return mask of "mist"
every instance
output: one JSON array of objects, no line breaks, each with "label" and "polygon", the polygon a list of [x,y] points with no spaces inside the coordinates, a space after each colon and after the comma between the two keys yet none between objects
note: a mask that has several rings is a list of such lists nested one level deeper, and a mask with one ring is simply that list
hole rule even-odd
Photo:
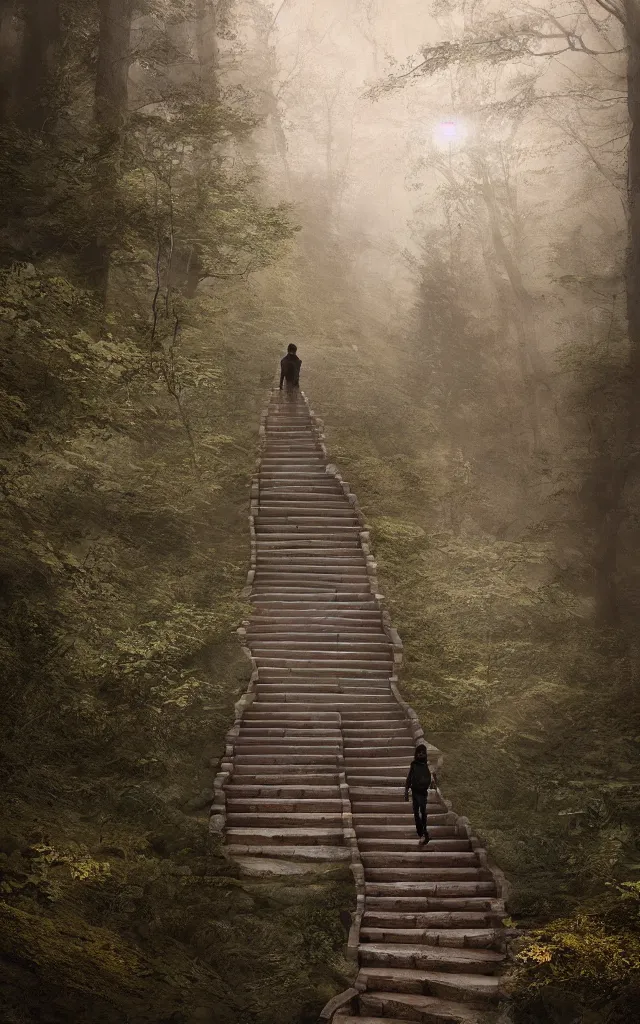
[{"label": "mist", "polygon": [[[365,1018],[528,1024],[628,1024],[635,1019],[640,958],[638,617],[640,613],[640,221],[640,17],[637,0],[553,0],[518,5],[486,0],[0,0],[0,605],[0,806],[1,1020],[7,1024],[207,1024],[309,1024]],[[424,811],[429,844],[418,849],[411,809],[399,804],[416,743],[424,739],[435,782]],[[292,344],[301,360],[299,390],[279,390],[280,361]]]}]

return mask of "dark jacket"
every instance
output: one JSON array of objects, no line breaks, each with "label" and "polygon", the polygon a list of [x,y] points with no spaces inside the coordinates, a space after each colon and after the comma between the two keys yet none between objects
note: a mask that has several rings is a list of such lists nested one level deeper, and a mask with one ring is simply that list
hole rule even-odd
[{"label": "dark jacket", "polygon": [[299,377],[301,365],[301,359],[294,354],[286,354],[281,361],[281,365],[280,388],[282,388],[284,380],[295,385],[299,384]]},{"label": "dark jacket", "polygon": [[407,791],[410,789],[416,792],[427,792],[430,787],[432,778],[429,767],[427,762],[414,759],[411,764],[407,778],[405,787]]}]

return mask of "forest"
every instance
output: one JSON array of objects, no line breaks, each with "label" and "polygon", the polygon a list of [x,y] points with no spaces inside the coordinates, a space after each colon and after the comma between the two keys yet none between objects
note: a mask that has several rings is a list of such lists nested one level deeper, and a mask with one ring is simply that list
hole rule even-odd
[{"label": "forest", "polygon": [[524,933],[513,943],[509,1019],[515,1024],[633,1024],[640,998],[640,644],[640,6],[637,0],[395,0],[0,0],[0,909],[0,1024],[315,1024],[323,1004],[350,983],[343,918],[355,901],[348,873],[334,870],[301,883],[239,877],[207,831],[212,788],[234,706],[250,677],[235,631],[247,614],[248,512],[260,417],[288,342],[298,344],[304,389],[326,425],[328,449],[356,491],[371,531],[383,591],[405,647],[401,691],[444,756],[442,786],[475,826],[509,880],[509,922]]}]

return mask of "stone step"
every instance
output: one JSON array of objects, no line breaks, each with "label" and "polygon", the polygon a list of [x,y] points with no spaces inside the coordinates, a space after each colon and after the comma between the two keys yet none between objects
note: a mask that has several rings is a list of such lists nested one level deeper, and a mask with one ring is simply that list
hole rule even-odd
[{"label": "stone step", "polygon": [[256,536],[263,536],[302,537],[334,537],[342,538],[354,536],[358,536],[363,528],[357,523],[352,524],[341,521],[332,526],[324,522],[315,524],[303,521],[299,523],[288,523],[285,530],[278,523],[268,522],[256,525]]},{"label": "stone step", "polygon": [[365,786],[373,788],[380,788],[387,787],[392,788],[404,785],[408,769],[406,765],[396,768],[381,768],[379,772],[372,768],[360,768],[350,767],[349,771],[354,787],[358,788]]},{"label": "stone step", "polygon": [[345,520],[351,520],[355,523],[357,519],[356,515],[350,507],[343,507],[311,510],[301,506],[292,505],[286,508],[276,505],[270,506],[266,504],[261,504],[257,518],[260,521],[268,520],[272,526],[281,523],[286,525],[290,523],[304,525],[343,525]]},{"label": "stone step", "polygon": [[259,571],[282,567],[288,571],[316,573],[320,571],[336,571],[345,573],[353,570],[366,571],[366,560],[364,554],[357,552],[344,552],[302,551],[298,552],[292,551],[285,553],[280,550],[273,551],[257,545],[257,566]]},{"label": "stone step", "polygon": [[288,728],[284,727],[263,728],[256,728],[243,722],[240,729],[238,740],[245,743],[263,743],[280,742],[304,745],[304,744],[341,743],[341,735],[338,729],[329,729],[321,727],[312,722],[305,728]]},{"label": "stone step", "polygon": [[[388,693],[382,688],[378,691],[365,687],[360,690],[335,689],[324,692],[316,692],[312,686],[306,689],[300,688],[296,685],[287,690],[282,684],[275,685],[257,684],[260,703],[301,703],[327,704],[339,706],[347,704],[366,704],[370,706],[380,704],[385,705],[388,701]],[[362,776],[354,775],[357,779]]]},{"label": "stone step", "polygon": [[363,632],[381,635],[382,627],[380,611],[370,606],[362,608],[352,607],[350,602],[337,606],[335,602],[331,601],[316,608],[304,608],[299,616],[295,614],[292,607],[254,608],[248,630],[293,634],[326,630],[330,634],[350,633],[357,635]]},{"label": "stone step", "polygon": [[334,514],[325,516],[319,515],[304,514],[304,509],[297,513],[291,510],[284,514],[276,510],[270,513],[261,508],[257,518],[257,523],[261,526],[271,526],[281,532],[285,528],[299,526],[307,528],[314,526],[323,527],[351,526],[359,530],[359,523],[355,514],[345,509],[343,515]]},{"label": "stone step", "polygon": [[285,780],[285,775],[297,777],[292,781],[298,781],[298,776],[330,776],[336,773],[337,757],[334,753],[328,757],[317,755],[316,757],[295,755],[285,756],[284,760],[278,762],[268,755],[256,755],[240,754],[235,758],[234,771],[237,776],[251,774],[281,776]]},{"label": "stone step", "polygon": [[299,704],[330,705],[339,708],[343,706],[360,705],[371,707],[385,707],[388,703],[388,692],[381,688],[377,690],[368,686],[364,686],[350,690],[331,689],[327,688],[326,692],[317,692],[317,688],[324,688],[327,683],[318,681],[315,687],[305,687],[298,683],[292,684],[288,689],[285,684],[288,676],[270,683],[263,680],[262,672],[259,672],[258,701],[264,705],[290,703]]},{"label": "stone step", "polygon": [[266,694],[275,692],[282,693],[298,693],[301,697],[311,693],[315,695],[320,687],[323,695],[329,699],[336,694],[355,694],[361,697],[365,694],[373,694],[389,696],[389,686],[388,679],[373,680],[369,678],[365,679],[345,679],[340,681],[324,680],[321,683],[317,680],[312,681],[308,677],[303,680],[289,682],[290,677],[286,675],[280,679],[269,678],[265,681],[260,676],[260,681],[255,687],[260,699]]},{"label": "stone step", "polygon": [[[274,716],[276,720],[280,720],[287,710],[296,714],[301,713],[307,713],[326,708],[341,712],[351,706],[343,695],[336,694],[330,704],[320,701],[315,703],[309,700],[298,700],[260,701],[261,707],[252,712],[253,715],[267,711]],[[372,713],[375,708],[375,714],[379,714],[378,707],[375,702],[367,702],[359,705],[362,715]],[[383,788],[379,788],[379,792],[383,793]],[[391,785],[387,788],[392,789]]]},{"label": "stone step", "polygon": [[[478,930],[495,928],[495,921],[496,915],[489,912],[473,912],[437,911],[407,913],[403,911],[381,911],[368,907],[368,900],[366,910],[363,920],[363,926],[370,929],[395,930],[424,930],[430,932],[439,929],[451,930],[456,928]],[[446,942],[441,944],[450,945]]]},{"label": "stone step", "polygon": [[351,859],[351,854],[349,848],[343,846],[299,845],[267,845],[261,846],[234,843],[227,846],[226,850],[231,857],[250,856],[260,856],[280,858],[290,860],[325,861],[347,861]]},{"label": "stone step", "polygon": [[[406,745],[408,737],[410,738],[408,721],[405,717],[403,724],[404,728],[402,732],[389,726],[381,726],[372,734],[369,724],[361,723],[357,725],[350,723],[344,727],[345,747],[353,752],[369,745],[373,742],[399,744]],[[414,744],[411,738],[410,743]]]},{"label": "stone step", "polygon": [[234,749],[236,755],[255,755],[256,757],[273,756],[285,757],[306,754],[314,758],[327,754],[331,754],[335,757],[342,750],[339,741],[332,740],[324,744],[299,741],[297,744],[285,743],[275,740],[271,743],[259,742],[245,738],[240,740],[236,742]]},{"label": "stone step", "polygon": [[[413,827],[414,819],[412,812],[404,801],[398,803],[396,813],[392,809],[380,814],[373,814],[363,813],[360,804],[352,799],[353,815],[354,822],[357,828],[371,829],[373,835],[383,835],[385,826],[402,829]],[[430,828],[437,826],[448,826],[455,829],[455,825],[449,819],[451,812],[445,811],[430,810],[428,805],[427,823]]]},{"label": "stone step", "polygon": [[337,624],[318,615],[307,616],[302,619],[284,624],[276,617],[272,617],[274,621],[265,622],[263,617],[246,627],[247,637],[253,641],[260,641],[273,644],[285,642],[323,644],[365,644],[391,646],[389,641],[380,624],[376,623],[372,616],[355,621],[344,616]]},{"label": "stone step", "polygon": [[287,813],[280,811],[276,813],[247,813],[227,809],[227,825],[233,828],[269,828],[274,829],[288,827],[286,826],[305,828],[309,826],[313,828],[333,825],[342,830],[342,809],[331,812],[315,812],[307,811],[295,813]]},{"label": "stone step", "polygon": [[276,592],[283,589],[289,591],[293,590],[303,593],[315,593],[319,590],[332,591],[343,594],[349,594],[366,593],[366,586],[369,578],[365,570],[351,573],[344,573],[335,571],[298,574],[294,571],[283,571],[271,572],[264,569],[259,570],[260,578],[256,575],[254,589],[256,593],[267,590]]},{"label": "stone step", "polygon": [[404,881],[408,882],[433,881],[489,881],[491,877],[489,870],[478,868],[435,866],[431,867],[424,865],[414,867],[365,865],[365,877],[368,882],[397,882]]},{"label": "stone step", "polygon": [[317,627],[310,626],[305,618],[298,623],[299,627],[298,631],[279,628],[270,631],[265,629],[262,623],[255,623],[247,632],[247,638],[253,647],[276,652],[285,648],[302,652],[312,650],[332,651],[335,653],[363,651],[367,654],[392,655],[392,646],[383,631],[365,623],[362,629],[347,625],[339,631],[320,622]]},{"label": "stone step", "polygon": [[352,629],[338,633],[320,625],[310,628],[306,623],[301,622],[297,631],[292,630],[287,632],[277,628],[269,629],[261,625],[247,631],[247,641],[253,649],[264,648],[268,645],[273,649],[296,650],[298,646],[320,648],[337,652],[351,644],[352,649],[365,649],[369,654],[380,650],[386,652],[389,646],[389,641],[381,631],[376,633],[364,628],[359,632]]},{"label": "stone step", "polygon": [[389,913],[398,912],[407,915],[407,920],[415,913],[455,912],[460,913],[468,912],[485,914],[493,920],[505,917],[505,910],[504,901],[490,897],[476,896],[380,896],[368,895],[366,901],[367,912],[381,911]]},{"label": "stone step", "polygon": [[227,828],[227,838],[232,845],[262,845],[286,845],[291,846],[306,845],[339,846],[344,842],[342,827],[336,828],[326,828],[314,827],[298,828],[285,826],[277,828],[259,827],[250,828],[246,827],[233,827]]},{"label": "stone step", "polygon": [[[246,711],[243,717],[243,723],[249,725],[253,723],[254,727],[258,727],[258,723],[265,722],[267,726],[275,724],[281,727],[297,725],[301,727],[319,725],[323,724],[328,727],[339,721],[339,717],[337,713],[330,710],[313,708],[303,712],[297,712],[290,708],[286,708],[286,714],[282,714],[282,719],[274,723],[272,719],[268,719],[265,713],[267,709],[257,707],[255,700],[250,706],[250,710]],[[268,710],[270,714],[275,710],[271,706]]]},{"label": "stone step", "polygon": [[282,601],[288,601],[300,608],[301,604],[314,605],[320,602],[337,601],[348,603],[353,607],[358,607],[361,602],[367,602],[369,598],[373,596],[370,591],[357,584],[343,584],[336,585],[332,584],[330,588],[319,584],[316,588],[310,587],[304,590],[291,584],[285,587],[279,584],[277,588],[266,584],[255,587],[251,596],[251,602],[257,602],[268,603],[272,607]]},{"label": "stone step", "polygon": [[475,851],[443,850],[434,850],[431,843],[422,847],[417,847],[417,840],[411,844],[412,848],[406,850],[395,848],[380,850],[371,850],[361,847],[361,855],[365,867],[401,867],[406,868],[423,867],[428,868],[435,865],[442,865],[453,868],[476,868],[479,862]]},{"label": "stone step", "polygon": [[287,510],[291,507],[298,506],[307,510],[311,507],[324,510],[329,510],[333,513],[337,509],[343,509],[348,512],[353,512],[353,507],[349,504],[345,504],[343,495],[340,489],[336,490],[330,486],[324,485],[315,490],[308,486],[301,486],[296,489],[274,486],[267,486],[263,484],[260,488],[259,501],[259,513],[263,512],[265,508],[277,508]]},{"label": "stone step", "polygon": [[[405,821],[402,825],[393,824],[361,825],[354,814],[354,828],[361,848],[367,848],[367,844],[379,842],[386,844],[397,844],[410,839],[412,846],[415,845],[415,832],[413,816],[407,815]],[[437,816],[427,815],[427,823],[431,840],[440,842],[446,840],[467,844],[456,848],[468,849],[468,840],[462,840],[458,839],[455,826],[434,824],[428,820]]]},{"label": "stone step", "polygon": [[504,954],[487,949],[457,948],[404,943],[394,944],[366,942],[359,945],[359,960],[364,969],[369,966],[389,966],[416,969],[439,970],[437,971],[493,975],[499,971],[505,960]]},{"label": "stone step", "polygon": [[[311,704],[325,704],[336,705],[335,710],[361,707],[363,712],[374,710],[380,714],[393,713],[393,709],[389,703],[389,691],[381,689],[384,684],[388,684],[389,677],[382,676],[377,677],[335,672],[325,673],[320,671],[316,673],[299,670],[297,674],[266,669],[259,665],[259,683],[264,689],[260,691],[258,699],[261,704],[272,705],[274,701],[278,703]],[[362,686],[348,691],[330,690],[329,685],[340,682],[360,682]],[[303,685],[315,680],[317,693]],[[297,689],[299,683],[301,688]]]},{"label": "stone step", "polygon": [[399,880],[388,882],[367,881],[365,887],[366,896],[386,897],[435,898],[448,898],[452,897],[467,899],[471,897],[495,898],[495,884],[492,880],[484,881],[427,881],[421,879],[416,882],[412,882]]},{"label": "stone step", "polygon": [[224,788],[225,794],[232,799],[247,799],[261,797],[271,800],[279,798],[292,799],[334,798],[339,796],[339,787],[337,783],[326,785],[315,784],[311,785],[289,782],[285,784],[280,784],[272,780],[268,783],[260,784],[245,781],[243,783],[235,782],[228,783]]},{"label": "stone step", "polygon": [[342,802],[340,798],[295,799],[260,797],[248,798],[244,797],[228,796],[227,804],[234,814],[257,813],[264,815],[283,816],[289,814],[300,813],[307,816],[316,813],[324,814],[342,813]]},{"label": "stone step", "polygon": [[385,686],[389,709],[393,709],[392,698],[389,684],[392,674],[389,668],[383,669],[376,667],[367,669],[359,666],[354,667],[348,663],[343,666],[327,666],[321,663],[303,667],[280,667],[265,665],[261,659],[256,657],[261,683],[307,683],[315,681],[319,689],[334,683],[344,682],[354,683],[359,682],[366,690],[366,684],[370,683],[374,691]]},{"label": "stone step", "polygon": [[[369,782],[374,786],[404,786],[411,761],[411,755],[404,755],[395,759],[391,757],[386,759],[381,756],[378,764],[371,758],[360,758],[349,756],[345,750],[345,758],[346,770],[352,784],[357,788],[362,786]],[[410,796],[408,810],[413,810]],[[361,765],[361,761],[367,763]]]},{"label": "stone step", "polygon": [[260,601],[272,606],[277,602],[285,601],[294,602],[302,612],[302,605],[311,605],[335,600],[357,608],[360,602],[366,602],[373,596],[368,582],[364,581],[329,580],[305,579],[304,586],[295,581],[272,581],[264,579],[255,583],[252,592],[252,601]]},{"label": "stone step", "polygon": [[418,1022],[422,1024],[480,1024],[482,1015],[480,1011],[471,1006],[468,1002],[457,1002],[432,996],[412,994],[383,992],[367,992],[360,995],[360,1017],[355,1019],[362,1021],[362,1014],[368,1014],[375,1018],[390,1018],[394,1015],[402,1020]]},{"label": "stone step", "polygon": [[348,751],[347,763],[348,769],[355,773],[372,768],[385,771],[389,768],[405,770],[405,777],[408,772],[413,754],[413,747],[399,747],[397,755],[395,750],[386,754],[381,753],[376,756],[371,756],[370,752],[364,753],[352,750]]},{"label": "stone step", "polygon": [[349,505],[345,506],[341,498],[324,495],[307,495],[296,498],[271,497],[267,494],[263,494],[260,503],[258,517],[270,516],[274,515],[279,517],[291,515],[342,517],[350,518],[355,516],[353,508]]},{"label": "stone step", "polygon": [[[297,732],[301,737],[307,736],[311,739],[317,735],[322,740],[329,738],[339,739],[339,731],[335,725],[339,713],[319,711],[317,721],[314,715],[306,715],[298,720],[289,716],[285,720],[271,714],[270,706],[263,706],[259,700],[255,700],[251,706],[256,710],[246,713],[243,717],[240,736],[255,737],[278,735],[278,730],[287,729],[294,738]],[[326,719],[327,714],[334,717]],[[257,711],[259,717],[255,717]],[[251,718],[247,717],[251,713]]]},{"label": "stone step", "polygon": [[388,642],[379,637],[378,642],[349,640],[338,641],[331,639],[326,640],[321,636],[308,636],[307,640],[284,639],[273,641],[251,635],[248,639],[252,652],[263,657],[274,657],[283,653],[288,661],[297,656],[304,656],[305,660],[313,660],[317,657],[329,657],[335,660],[354,660],[393,662],[392,653]]},{"label": "stone step", "polygon": [[406,733],[381,735],[377,733],[373,735],[369,734],[355,739],[351,736],[345,737],[345,750],[349,758],[355,765],[376,758],[376,751],[383,749],[387,751],[387,757],[409,758],[409,764],[414,754],[414,742]]},{"label": "stone step", "polygon": [[362,561],[365,557],[358,538],[346,539],[318,538],[274,538],[268,536],[255,538],[258,557],[275,556],[283,555],[283,559],[296,556],[303,557],[308,557],[312,560],[316,557],[327,555],[337,560],[341,560],[343,556],[358,558]]},{"label": "stone step", "polygon": [[359,626],[379,621],[380,613],[376,606],[375,598],[371,594],[367,597],[348,601],[334,596],[329,602],[316,599],[312,602],[300,602],[289,597],[268,603],[258,595],[252,595],[250,601],[253,606],[251,619],[257,624],[272,622],[281,628],[294,614],[297,622],[305,626],[325,619],[333,624],[333,620],[343,623],[353,623]]},{"label": "stone step", "polygon": [[319,771],[314,773],[296,770],[293,766],[287,769],[286,776],[280,768],[275,767],[270,771],[268,767],[258,771],[236,765],[232,776],[239,784],[260,786],[267,785],[282,787],[289,784],[303,785],[307,787],[314,786],[328,785],[332,782],[337,782],[337,773]]},{"label": "stone step", "polygon": [[264,498],[287,499],[301,497],[325,496],[337,499],[343,504],[345,500],[345,495],[340,485],[336,480],[326,476],[317,476],[309,475],[302,477],[289,473],[270,474],[260,473],[258,481],[259,502]]},{"label": "stone step", "polygon": [[250,600],[251,605],[259,605],[258,611],[267,612],[271,616],[295,609],[296,614],[316,616],[324,612],[331,612],[341,614],[345,611],[377,611],[378,607],[376,600],[367,581],[329,581],[319,578],[314,580],[275,582],[264,580],[253,585]]},{"label": "stone step", "polygon": [[[407,835],[402,838],[395,837],[389,838],[381,832],[378,837],[364,838],[360,830],[356,830],[360,850],[364,853],[378,853],[385,854],[389,852],[413,852],[417,846],[417,838],[415,829],[411,830],[406,828]],[[437,837],[433,829],[429,832],[430,842],[424,849],[430,854],[435,853],[465,853],[471,851],[470,843],[468,839]]]},{"label": "stone step", "polygon": [[366,983],[367,991],[408,993],[436,996],[440,998],[451,998],[481,1008],[485,1003],[498,1000],[502,994],[500,978],[490,975],[450,972],[441,972],[385,967],[369,967],[361,969],[357,981]]},{"label": "stone step", "polygon": [[247,765],[265,767],[276,765],[297,766],[301,765],[323,767],[335,766],[337,755],[336,751],[295,753],[283,751],[276,752],[270,751],[263,751],[253,752],[252,747],[247,751],[239,751],[236,747],[236,754],[235,761],[236,765]]},{"label": "stone step", "polygon": [[325,601],[319,600],[312,606],[305,606],[302,610],[297,602],[289,598],[284,601],[276,602],[266,608],[259,605],[252,609],[251,626],[261,627],[268,624],[272,624],[283,630],[289,622],[303,629],[314,627],[318,624],[325,624],[330,627],[336,627],[340,630],[347,628],[360,629],[364,627],[377,630],[381,625],[381,612],[375,604],[375,599],[372,595],[364,600],[356,599],[334,598]]},{"label": "stone step", "polygon": [[333,576],[357,577],[368,572],[365,556],[357,553],[340,556],[335,553],[325,555],[320,552],[302,552],[298,555],[291,553],[285,557],[279,552],[264,551],[259,549],[257,553],[257,570],[263,575],[290,575],[295,574],[302,579]]},{"label": "stone step", "polygon": [[267,647],[261,644],[251,643],[250,648],[254,657],[266,666],[281,667],[306,667],[315,668],[317,663],[325,668],[346,666],[350,668],[359,668],[366,669],[377,667],[388,670],[392,663],[392,654],[382,649],[372,651],[329,648],[325,650],[316,647],[305,650],[297,650],[294,645],[280,653],[276,649]]},{"label": "stone step", "polygon": [[[387,696],[387,704],[378,703],[375,713],[382,719],[393,722],[398,719],[388,717],[397,713],[389,702],[389,684],[392,677],[388,672],[364,672],[358,669],[352,670],[346,668],[341,671],[333,669],[326,671],[306,669],[299,669],[293,671],[263,668],[258,662],[260,684],[272,687],[280,683],[290,690],[295,689],[294,684],[301,684],[301,700],[309,683],[316,683],[315,687],[318,691],[330,693],[332,684],[347,683],[351,692],[355,689],[362,694],[368,691],[380,693],[383,686]],[[350,710],[345,708],[343,714],[354,713],[355,706]]]}]

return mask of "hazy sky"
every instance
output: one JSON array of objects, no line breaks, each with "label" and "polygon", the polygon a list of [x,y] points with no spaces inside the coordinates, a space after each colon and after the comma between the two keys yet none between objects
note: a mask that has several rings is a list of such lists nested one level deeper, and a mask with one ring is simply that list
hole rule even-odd
[{"label": "hazy sky", "polygon": [[[278,15],[273,37],[280,73],[280,102],[292,176],[313,175],[319,182],[326,178],[328,115],[330,109],[332,143],[330,156],[333,173],[345,175],[341,202],[342,222],[356,223],[369,244],[353,255],[365,275],[373,269],[404,291],[412,279],[403,252],[419,255],[425,230],[443,223],[443,175],[434,170],[432,155],[449,157],[456,177],[469,185],[470,171],[466,148],[482,145],[491,161],[505,151],[525,244],[518,255],[531,288],[544,293],[552,276],[564,270],[555,263],[556,244],[580,224],[595,241],[602,232],[597,218],[624,223],[622,207],[614,186],[596,172],[582,145],[567,135],[567,123],[576,123],[576,101],[571,95],[577,84],[604,89],[612,86],[606,63],[599,69],[591,59],[564,55],[551,62],[534,60],[497,68],[444,72],[431,79],[419,78],[373,102],[364,95],[367,87],[418,54],[421,45],[441,41],[462,28],[461,18],[432,17],[433,5],[417,0],[288,0],[272,5]],[[523,78],[539,75],[535,88],[540,99],[515,119],[509,106],[500,114],[486,112],[516,95]],[[287,186],[281,161],[274,152],[264,163],[277,191],[286,196]],[[605,123],[624,116],[623,107],[614,105],[595,113]],[[516,10],[503,1],[493,4],[497,16]],[[456,136],[450,140],[439,125],[456,122]],[[616,253],[602,251],[597,259],[606,264]],[[594,105],[586,109],[592,133]],[[467,232],[465,245],[477,244]],[[567,13],[576,7],[566,3]]]}]

